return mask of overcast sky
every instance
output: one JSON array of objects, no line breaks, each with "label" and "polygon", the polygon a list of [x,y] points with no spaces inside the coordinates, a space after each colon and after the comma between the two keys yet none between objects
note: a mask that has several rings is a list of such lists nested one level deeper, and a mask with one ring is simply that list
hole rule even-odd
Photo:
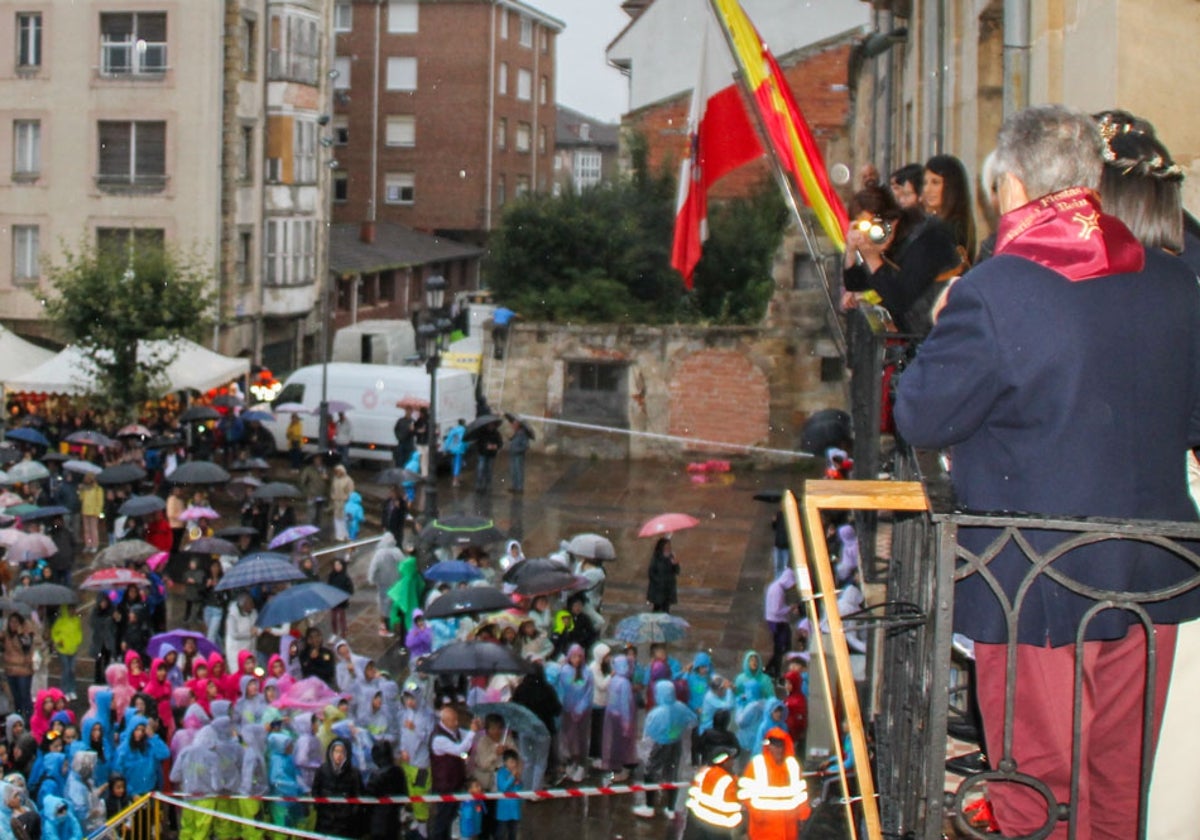
[{"label": "overcast sky", "polygon": [[630,19],[620,8],[621,0],[529,0],[532,6],[565,22],[567,29],[557,38],[557,102],[595,118],[609,122],[617,122],[627,106],[627,83],[621,73],[608,65],[605,56],[605,48],[623,29]]}]

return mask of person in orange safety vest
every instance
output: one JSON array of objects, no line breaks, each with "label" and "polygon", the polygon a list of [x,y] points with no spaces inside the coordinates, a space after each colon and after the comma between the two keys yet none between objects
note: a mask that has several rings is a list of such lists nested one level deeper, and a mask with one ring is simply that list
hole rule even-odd
[{"label": "person in orange safety vest", "polygon": [[733,762],[740,751],[734,746],[719,746],[714,748],[709,758],[709,764],[698,771],[688,792],[687,808],[689,812],[683,840],[732,840],[734,830],[743,822],[742,806],[737,797],[738,781],[732,770]]},{"label": "person in orange safety vest", "polygon": [[748,815],[747,824],[747,840],[798,840],[799,826],[811,814],[806,787],[799,762],[795,758],[792,740],[786,730],[780,727],[773,727],[765,733],[763,752],[751,759],[739,781],[738,797],[746,806]]}]

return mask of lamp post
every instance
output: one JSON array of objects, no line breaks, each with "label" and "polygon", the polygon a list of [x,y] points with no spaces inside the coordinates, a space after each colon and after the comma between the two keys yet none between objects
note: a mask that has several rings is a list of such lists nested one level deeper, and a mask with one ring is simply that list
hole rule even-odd
[{"label": "lamp post", "polygon": [[425,515],[427,523],[438,516],[437,495],[438,438],[437,427],[437,398],[438,372],[441,362],[441,351],[444,338],[450,332],[451,322],[445,316],[443,307],[447,282],[442,275],[433,275],[426,278],[423,284],[426,308],[418,332],[422,347],[426,369],[430,376],[429,403],[429,418],[426,432],[427,462],[422,466],[425,470]]}]

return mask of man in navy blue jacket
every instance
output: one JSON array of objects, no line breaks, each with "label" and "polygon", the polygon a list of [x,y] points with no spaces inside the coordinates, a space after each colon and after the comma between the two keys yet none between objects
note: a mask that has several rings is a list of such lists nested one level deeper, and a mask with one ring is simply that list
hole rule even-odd
[{"label": "man in navy blue jacket", "polygon": [[[934,329],[900,382],[895,406],[896,428],[915,447],[949,449],[957,502],[966,509],[1194,522],[1197,516],[1187,493],[1184,452],[1200,442],[1200,293],[1195,276],[1174,256],[1144,249],[1119,221],[1102,213],[1095,193],[1102,166],[1102,142],[1090,118],[1058,106],[1047,106],[1016,113],[1001,128],[996,158],[1002,214],[995,255],[952,286]],[[1081,626],[1085,640],[1077,837],[1137,837],[1147,639],[1130,612],[1108,609],[1084,622],[1092,602],[1042,575],[1019,604],[1015,722],[1011,755],[1019,771],[1046,781],[1060,804],[1070,799],[1075,641]],[[956,584],[955,629],[976,640],[979,697],[993,762],[1001,757],[1008,636],[1003,606],[978,572]],[[1185,562],[1153,546],[1129,541],[1111,541],[1069,551],[1053,562],[1053,570],[1090,586],[1108,590],[1151,591],[1184,579],[1190,574]],[[1045,804],[1030,788],[993,783],[988,792],[1000,827],[1008,835],[1032,833],[1047,822]],[[1194,594],[1149,606],[1158,651],[1156,704],[1160,710],[1174,647],[1174,624],[1200,615],[1200,602]],[[1011,543],[987,566],[1011,601],[1032,569],[1029,559]],[[962,529],[959,542],[977,555],[1000,536],[995,529]],[[1047,551],[1070,535],[1045,531],[1025,531],[1036,551]],[[1053,836],[1066,836],[1062,822]]]}]

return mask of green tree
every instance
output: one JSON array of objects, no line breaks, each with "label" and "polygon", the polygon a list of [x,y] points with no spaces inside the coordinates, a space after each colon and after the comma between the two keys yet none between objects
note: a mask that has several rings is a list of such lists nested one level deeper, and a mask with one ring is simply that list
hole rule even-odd
[{"label": "green tree", "polygon": [[161,393],[162,373],[174,358],[169,354],[139,354],[138,341],[197,338],[210,319],[212,273],[196,255],[186,255],[158,245],[139,242],[135,248],[110,250],[84,244],[74,250],[65,248],[61,265],[50,266],[48,273],[55,294],[47,301],[47,313],[87,355],[99,389],[93,396],[99,404],[130,416],[141,403]]}]

